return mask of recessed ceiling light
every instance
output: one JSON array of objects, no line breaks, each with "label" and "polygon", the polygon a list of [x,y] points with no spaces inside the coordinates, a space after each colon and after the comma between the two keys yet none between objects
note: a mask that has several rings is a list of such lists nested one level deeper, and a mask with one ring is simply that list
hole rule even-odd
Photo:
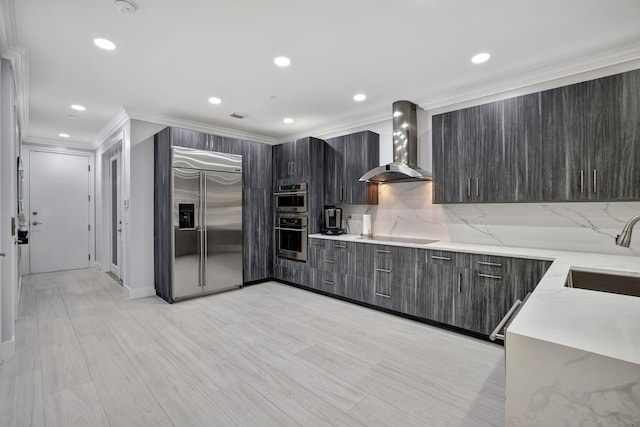
[{"label": "recessed ceiling light", "polygon": [[292,124],[294,122],[293,118],[287,117],[288,118],[284,118],[283,121],[286,124]]},{"label": "recessed ceiling light", "polygon": [[112,41],[105,39],[101,38],[97,38],[95,39],[94,40],[94,44],[100,48],[106,50],[112,50],[116,49],[116,45]]},{"label": "recessed ceiling light", "polygon": [[70,136],[69,134],[63,133],[59,133],[58,136],[64,138],[69,138]]},{"label": "recessed ceiling light", "polygon": [[87,108],[83,106],[78,104],[73,104],[75,105],[71,105],[71,108],[77,111],[85,111],[86,109]]},{"label": "recessed ceiling light", "polygon": [[274,62],[277,66],[282,67],[287,67],[291,64],[291,60],[287,57],[281,56],[274,58]]},{"label": "recessed ceiling light", "polygon": [[221,103],[223,101],[220,98],[216,97],[210,97],[208,100],[210,103],[216,105]]},{"label": "recessed ceiling light", "polygon": [[353,99],[358,102],[362,102],[363,101],[367,98],[365,94],[360,93],[355,95],[354,95]]},{"label": "recessed ceiling light", "polygon": [[475,64],[480,64],[485,62],[489,60],[490,56],[490,54],[488,53],[480,53],[472,57],[471,61]]}]

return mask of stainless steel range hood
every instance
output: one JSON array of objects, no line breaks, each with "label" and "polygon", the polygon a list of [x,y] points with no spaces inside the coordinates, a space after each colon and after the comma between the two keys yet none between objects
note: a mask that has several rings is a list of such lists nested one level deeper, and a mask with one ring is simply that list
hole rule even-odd
[{"label": "stainless steel range hood", "polygon": [[360,178],[360,181],[375,183],[387,183],[425,180],[428,181],[432,180],[432,173],[417,167],[417,128],[416,105],[408,101],[395,101],[393,105],[393,158],[394,162],[389,164],[380,166],[369,171]]}]

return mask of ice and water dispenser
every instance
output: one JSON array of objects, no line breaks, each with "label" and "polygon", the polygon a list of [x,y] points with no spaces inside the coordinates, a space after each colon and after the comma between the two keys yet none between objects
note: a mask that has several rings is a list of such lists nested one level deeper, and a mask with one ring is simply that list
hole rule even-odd
[{"label": "ice and water dispenser", "polygon": [[191,203],[186,204],[179,204],[179,225],[178,230],[192,230],[196,228],[195,219],[195,204]]}]

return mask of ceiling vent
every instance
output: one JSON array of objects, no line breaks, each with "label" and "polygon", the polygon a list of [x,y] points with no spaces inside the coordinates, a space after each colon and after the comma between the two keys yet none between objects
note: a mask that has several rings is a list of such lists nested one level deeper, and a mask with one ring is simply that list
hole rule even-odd
[{"label": "ceiling vent", "polygon": [[230,117],[231,117],[239,119],[243,119],[249,116],[246,114],[235,112],[230,115]]}]

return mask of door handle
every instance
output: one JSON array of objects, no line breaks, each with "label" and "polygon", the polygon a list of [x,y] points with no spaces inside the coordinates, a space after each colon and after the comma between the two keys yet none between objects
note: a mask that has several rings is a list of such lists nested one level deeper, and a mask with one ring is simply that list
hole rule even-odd
[{"label": "door handle", "polygon": [[34,221],[33,220],[32,225],[41,225],[42,223],[43,222]]}]

